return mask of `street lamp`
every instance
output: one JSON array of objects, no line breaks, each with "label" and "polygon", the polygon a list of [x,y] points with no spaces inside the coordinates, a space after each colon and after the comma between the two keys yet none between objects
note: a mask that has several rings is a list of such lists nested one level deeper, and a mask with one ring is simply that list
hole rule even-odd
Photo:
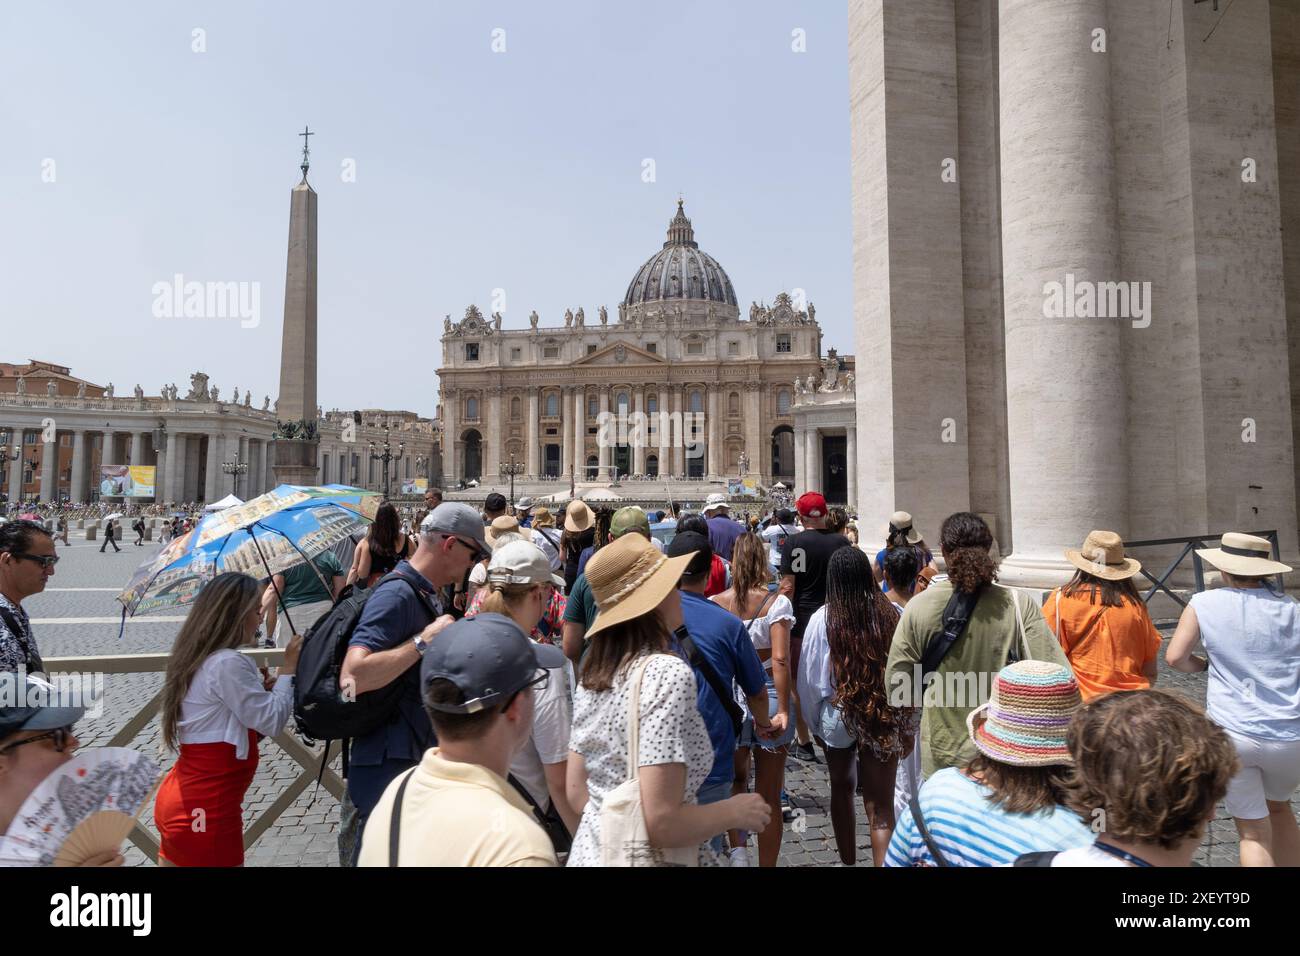
[{"label": "street lamp", "polygon": [[238,484],[239,476],[246,474],[248,470],[248,464],[241,460],[237,459],[233,461],[223,462],[221,466],[224,473],[228,475],[232,476],[232,494],[237,495]]},{"label": "street lamp", "polygon": [[509,463],[502,462],[499,467],[501,477],[508,477],[510,482],[510,504],[513,509],[514,503],[514,480],[516,476],[524,473],[526,465],[521,462],[516,462],[515,455],[511,452]]},{"label": "street lamp", "polygon": [[[8,481],[8,462],[21,459],[22,451],[20,446],[16,445],[11,448],[7,446],[0,446],[0,472]],[[18,488],[7,487],[7,500],[11,503],[16,503],[21,496],[21,477],[20,473]]]},{"label": "street lamp", "polygon": [[404,442],[399,442],[397,453],[392,452],[390,438],[390,426],[384,425],[385,436],[382,443],[383,453],[377,453],[375,441],[369,442],[370,460],[383,462],[383,493],[386,498],[390,496],[390,463],[398,463],[404,455]]}]

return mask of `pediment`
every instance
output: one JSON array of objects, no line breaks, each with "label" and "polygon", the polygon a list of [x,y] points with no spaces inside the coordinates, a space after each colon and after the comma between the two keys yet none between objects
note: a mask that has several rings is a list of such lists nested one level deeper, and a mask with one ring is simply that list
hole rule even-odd
[{"label": "pediment", "polygon": [[573,364],[574,366],[597,367],[617,367],[623,365],[653,364],[658,365],[667,364],[663,356],[648,352],[634,345],[619,342],[606,346],[589,355],[584,356]]}]

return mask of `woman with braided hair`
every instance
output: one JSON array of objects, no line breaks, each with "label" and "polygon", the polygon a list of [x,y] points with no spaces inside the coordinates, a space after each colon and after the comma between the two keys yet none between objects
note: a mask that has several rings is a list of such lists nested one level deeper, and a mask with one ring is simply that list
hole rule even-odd
[{"label": "woman with braided hair", "polygon": [[806,629],[799,671],[799,698],[805,719],[825,753],[831,784],[831,821],[843,865],[854,865],[856,852],[854,794],[861,778],[864,808],[869,820],[874,866],[882,866],[895,826],[894,788],[899,758],[911,753],[914,737],[911,709],[891,706],[885,675],[892,637],[900,615],[874,582],[868,557],[857,548],[842,548],[832,553],[827,572],[826,605],[813,614]]}]

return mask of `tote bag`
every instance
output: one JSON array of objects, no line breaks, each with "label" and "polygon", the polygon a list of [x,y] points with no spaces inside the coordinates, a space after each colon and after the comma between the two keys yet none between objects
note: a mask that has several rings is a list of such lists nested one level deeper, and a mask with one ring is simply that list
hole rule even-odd
[{"label": "tote bag", "polygon": [[600,814],[601,865],[607,867],[637,867],[698,866],[698,847],[670,848],[655,847],[650,842],[644,816],[638,772],[639,756],[640,691],[644,671],[650,660],[649,655],[637,663],[629,678],[628,707],[628,753],[629,779],[605,795]]}]

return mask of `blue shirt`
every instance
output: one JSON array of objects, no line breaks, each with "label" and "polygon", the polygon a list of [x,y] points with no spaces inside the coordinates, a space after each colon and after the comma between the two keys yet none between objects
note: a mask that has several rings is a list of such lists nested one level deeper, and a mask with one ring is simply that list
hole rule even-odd
[{"label": "blue shirt", "polygon": [[[952,866],[977,867],[1009,864],[1022,854],[1039,851],[1063,850],[1091,845],[1096,835],[1082,818],[1064,807],[1055,807],[1032,814],[1009,813],[987,800],[991,791],[954,768],[944,768],[923,783],[917,797],[925,824],[939,850]],[[937,866],[919,831],[909,807],[901,814],[889,846],[885,863],[887,867]]]},{"label": "blue shirt", "polygon": [[715,554],[731,563],[735,542],[746,531],[739,523],[727,516],[715,516],[707,519],[709,543]]},{"label": "blue shirt", "polygon": [[[747,697],[766,691],[765,673],[744,623],[739,618],[700,595],[680,589],[679,593],[685,626],[701,656],[710,663],[725,687],[737,682]],[[714,748],[715,761],[712,770],[700,790],[734,778],[734,753],[737,741],[734,726],[723,705],[698,669],[694,668],[697,687],[697,707],[704,721]]]},{"label": "blue shirt", "polygon": [[[394,570],[414,582],[422,597],[418,597],[405,581],[389,581],[378,586],[366,602],[362,615],[349,641],[349,647],[363,647],[373,652],[387,651],[400,646],[417,635],[442,612],[435,587],[406,561],[401,561]],[[425,751],[436,742],[431,724],[421,702],[419,679],[418,662],[396,679],[403,684],[396,713],[391,721],[366,735],[352,740],[350,762],[359,766],[379,766],[387,759],[419,761]]]},{"label": "blue shirt", "polygon": [[590,546],[583,549],[580,553],[577,568],[578,575],[584,574],[586,564],[594,553],[594,546]]}]

